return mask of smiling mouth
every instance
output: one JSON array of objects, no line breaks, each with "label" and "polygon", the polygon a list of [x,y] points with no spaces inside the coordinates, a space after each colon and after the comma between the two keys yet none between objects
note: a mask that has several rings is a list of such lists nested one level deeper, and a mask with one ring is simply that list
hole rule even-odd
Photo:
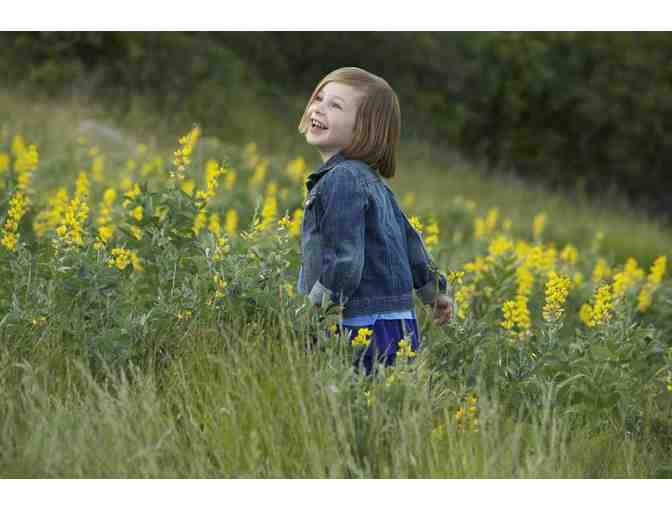
[{"label": "smiling mouth", "polygon": [[326,130],[328,129],[327,126],[322,123],[321,122],[314,119],[311,119],[311,126],[312,128],[316,128],[322,130]]}]

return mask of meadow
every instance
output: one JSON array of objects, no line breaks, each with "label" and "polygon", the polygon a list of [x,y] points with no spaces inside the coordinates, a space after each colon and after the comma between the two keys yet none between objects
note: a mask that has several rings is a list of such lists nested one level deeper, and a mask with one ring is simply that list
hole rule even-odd
[{"label": "meadow", "polygon": [[128,115],[112,125],[106,112],[87,106],[28,101],[2,94],[0,104],[7,113],[0,126],[0,475],[4,477],[514,477],[668,477],[672,472],[672,291],[667,266],[672,238],[670,226],[632,208],[611,191],[600,198],[577,191],[561,194],[506,176],[488,174],[441,147],[407,139],[401,146],[399,177],[389,182],[437,263],[452,282],[457,308],[456,320],[441,328],[432,323],[431,311],[416,303],[423,338],[420,352],[404,350],[396,365],[366,378],[352,366],[361,346],[334,334],[339,315],[329,310],[317,313],[296,290],[304,180],[320,163],[289,123],[253,115],[248,140],[234,140],[208,132],[208,126],[183,126],[178,134],[158,117]]}]

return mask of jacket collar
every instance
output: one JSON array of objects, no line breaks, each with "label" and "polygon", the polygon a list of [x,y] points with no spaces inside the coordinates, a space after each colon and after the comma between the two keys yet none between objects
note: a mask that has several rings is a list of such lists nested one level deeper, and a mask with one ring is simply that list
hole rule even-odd
[{"label": "jacket collar", "polygon": [[338,164],[346,160],[346,159],[342,152],[339,151],[325,162],[321,165],[317,171],[309,175],[306,180],[306,187],[309,192],[325,174],[332,169]]}]

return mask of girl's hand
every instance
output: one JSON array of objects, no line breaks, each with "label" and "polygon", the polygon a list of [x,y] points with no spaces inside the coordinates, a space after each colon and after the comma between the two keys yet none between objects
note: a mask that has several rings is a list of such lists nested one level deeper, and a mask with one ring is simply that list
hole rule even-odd
[{"label": "girl's hand", "polygon": [[439,294],[436,298],[433,305],[433,312],[434,324],[440,325],[444,325],[452,318],[453,312],[453,302],[448,296],[444,294]]}]

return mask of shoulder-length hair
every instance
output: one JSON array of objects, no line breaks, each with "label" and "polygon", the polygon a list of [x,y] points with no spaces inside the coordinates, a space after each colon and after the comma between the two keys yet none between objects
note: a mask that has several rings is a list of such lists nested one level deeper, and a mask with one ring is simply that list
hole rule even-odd
[{"label": "shoulder-length hair", "polygon": [[316,96],[328,82],[337,82],[351,86],[364,93],[364,97],[358,107],[351,144],[342,151],[344,156],[349,159],[358,159],[364,161],[386,178],[395,176],[397,163],[397,151],[400,139],[401,119],[400,107],[396,93],[384,79],[357,67],[344,67],[331,72],[320,81],[313,92],[304,111],[298,127],[300,133],[305,135],[310,123],[308,110]]}]

